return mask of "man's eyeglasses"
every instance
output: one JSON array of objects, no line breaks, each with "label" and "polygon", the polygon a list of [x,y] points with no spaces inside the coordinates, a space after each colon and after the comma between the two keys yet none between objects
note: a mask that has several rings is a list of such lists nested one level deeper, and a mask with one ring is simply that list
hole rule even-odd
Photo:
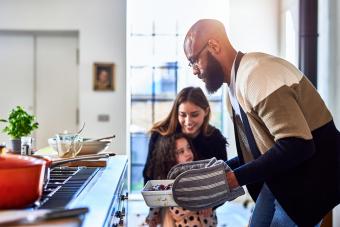
[{"label": "man's eyeglasses", "polygon": [[194,56],[189,59],[189,67],[193,67],[196,66],[198,60],[200,55],[203,51],[208,45],[208,43],[206,43],[198,53]]}]

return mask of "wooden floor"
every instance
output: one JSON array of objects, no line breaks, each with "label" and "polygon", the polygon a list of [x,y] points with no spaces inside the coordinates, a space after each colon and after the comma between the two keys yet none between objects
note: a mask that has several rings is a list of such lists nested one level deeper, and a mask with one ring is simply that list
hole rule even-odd
[{"label": "wooden floor", "polygon": [[[249,218],[254,205],[253,202],[247,203],[245,207],[245,197],[239,197],[236,202],[228,202],[223,205],[217,209],[218,227],[246,227],[248,223]],[[128,227],[135,227],[148,226],[144,222],[149,209],[145,204],[144,200],[129,200],[128,205]]]}]

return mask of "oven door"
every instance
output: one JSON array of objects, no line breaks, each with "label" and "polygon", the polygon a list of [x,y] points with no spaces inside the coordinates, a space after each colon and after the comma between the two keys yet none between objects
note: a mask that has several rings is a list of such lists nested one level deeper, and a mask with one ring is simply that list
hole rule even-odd
[{"label": "oven door", "polygon": [[117,188],[117,192],[115,197],[113,201],[113,210],[110,223],[110,226],[114,227],[118,227],[127,226],[127,220],[128,204],[128,200],[127,179],[127,170],[125,167],[125,172],[121,175],[124,177],[122,177],[119,185]]}]

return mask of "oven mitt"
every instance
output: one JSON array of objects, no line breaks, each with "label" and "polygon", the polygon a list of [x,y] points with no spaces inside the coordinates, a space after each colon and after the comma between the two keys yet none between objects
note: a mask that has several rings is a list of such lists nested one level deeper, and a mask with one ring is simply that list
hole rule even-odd
[{"label": "oven mitt", "polygon": [[[199,163],[199,165],[195,165],[195,162],[192,163],[176,165],[173,169],[170,170],[168,177],[176,177],[172,187],[173,196],[176,203],[181,207],[191,210],[200,210],[217,206],[224,203],[224,202],[233,200],[239,196],[243,195],[245,190],[241,187],[231,190],[229,188],[226,177],[226,172],[231,170],[227,164],[224,161],[213,158],[208,160],[202,168],[203,163]],[[176,175],[177,172],[181,172]],[[186,168],[188,164],[188,168]]]},{"label": "oven mitt", "polygon": [[202,160],[179,164],[176,165],[171,168],[167,175],[167,179],[174,179],[180,174],[188,170],[195,169],[199,169],[203,168],[207,166],[210,166],[218,160],[214,157],[214,158]]}]

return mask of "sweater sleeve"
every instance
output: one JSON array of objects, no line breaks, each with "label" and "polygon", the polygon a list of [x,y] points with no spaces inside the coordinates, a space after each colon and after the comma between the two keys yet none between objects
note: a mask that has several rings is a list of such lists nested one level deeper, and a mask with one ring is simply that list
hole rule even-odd
[{"label": "sweater sleeve", "polygon": [[155,144],[159,136],[159,134],[155,132],[153,134],[152,132],[149,142],[148,149],[148,153],[144,168],[143,170],[144,184],[145,185],[147,181],[152,180],[152,177],[150,176],[148,176],[147,172],[150,165],[150,161],[151,161],[153,155],[153,151],[155,147]]},{"label": "sweater sleeve", "polygon": [[243,165],[239,167],[234,170],[235,175],[240,185],[246,185],[252,183],[258,182],[265,181],[273,177],[277,174],[283,173],[297,166],[302,162],[310,158],[315,152],[315,148],[313,140],[308,140],[297,138],[290,137],[278,140],[271,149],[257,159],[253,161]]},{"label": "sweater sleeve", "polygon": [[238,156],[237,156],[233,158],[228,160],[227,162],[226,160],[227,165],[233,170],[237,168],[241,165],[239,160]]}]

